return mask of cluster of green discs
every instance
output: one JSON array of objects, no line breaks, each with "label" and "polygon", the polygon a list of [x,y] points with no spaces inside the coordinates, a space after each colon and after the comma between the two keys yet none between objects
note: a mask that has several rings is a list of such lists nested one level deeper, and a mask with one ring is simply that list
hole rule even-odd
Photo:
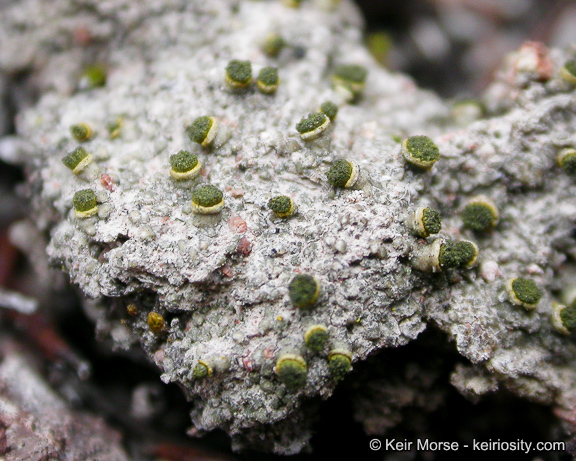
[{"label": "cluster of green discs", "polygon": [[[245,90],[251,85],[253,80],[252,71],[252,65],[250,61],[246,60],[230,60],[225,70],[225,80],[228,86],[233,90]],[[278,88],[280,81],[277,67],[267,66],[261,69],[258,75],[256,83],[259,90],[265,94],[274,94]],[[273,40],[268,45],[268,49],[272,54],[279,53],[283,45],[281,39]]]}]

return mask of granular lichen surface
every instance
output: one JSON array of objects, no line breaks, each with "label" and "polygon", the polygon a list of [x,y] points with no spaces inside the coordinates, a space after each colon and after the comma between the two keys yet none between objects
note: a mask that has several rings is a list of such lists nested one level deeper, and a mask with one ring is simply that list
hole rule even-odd
[{"label": "granular lichen surface", "polygon": [[[297,10],[278,2],[178,1],[159,7],[120,1],[88,4],[58,0],[40,24],[19,17],[16,6],[0,9],[0,22],[8,25],[0,34],[0,70],[7,73],[24,66],[42,66],[32,58],[80,20],[99,37],[97,53],[108,71],[104,86],[78,90],[77,81],[95,51],[64,43],[49,66],[36,68],[46,89],[36,106],[18,114],[18,145],[27,169],[35,223],[50,236],[48,252],[53,264],[63,268],[86,295],[86,308],[102,335],[108,334],[120,348],[142,347],[160,368],[164,382],[178,382],[193,404],[191,419],[200,432],[220,428],[230,432],[236,449],[252,446],[285,454],[300,452],[310,441],[315,398],[328,398],[348,368],[347,362],[329,363],[328,350],[344,345],[350,352],[352,368],[373,352],[408,344],[431,324],[445,332],[467,363],[468,373],[455,373],[451,383],[467,396],[475,392],[471,382],[489,375],[495,384],[485,387],[484,393],[499,386],[531,400],[567,407],[575,404],[576,347],[552,329],[549,319],[552,302],[574,278],[575,183],[555,163],[559,148],[576,144],[576,99],[557,75],[545,82],[510,66],[486,93],[486,105],[493,115],[462,129],[452,124],[450,106],[428,92],[419,90],[409,78],[380,69],[362,46],[361,19],[348,0],[328,12],[307,1]],[[431,241],[414,236],[405,223],[406,211],[428,205],[442,214],[441,238],[473,240],[481,250],[477,269],[447,268],[436,274],[417,272],[409,261]],[[225,69],[231,60],[249,56],[253,70],[274,65],[283,77],[275,94],[264,95],[250,86],[240,93],[226,86]],[[471,198],[488,195],[500,211],[500,222],[494,231],[479,236],[463,224],[462,209]],[[430,172],[408,169],[398,140],[425,133],[438,147],[441,157]],[[368,69],[363,96],[348,105],[332,87],[330,76],[337,65],[354,63]],[[315,112],[324,101],[334,101],[339,108],[337,120],[317,139],[304,142],[295,128],[302,115]],[[530,315],[508,302],[504,284],[513,275],[534,279],[543,297]],[[83,145],[94,161],[82,174],[74,175],[60,160],[78,146],[68,127],[85,121],[95,132]],[[322,287],[313,309],[299,309],[290,302],[289,284],[297,274],[313,274]],[[192,212],[192,191],[209,184],[222,191],[225,205],[216,215],[199,215]],[[181,150],[192,152],[203,165],[200,175],[188,181],[172,181],[169,158]],[[209,150],[195,143],[185,129],[206,113],[218,120],[218,131]],[[358,165],[359,176],[353,188],[334,188],[327,174],[333,162],[344,158]],[[306,366],[291,386],[279,379],[276,363],[282,352],[303,358]],[[75,218],[71,200],[77,191],[92,188],[98,201],[98,213],[83,220]],[[321,353],[306,349],[304,332],[313,324],[326,326],[329,346]],[[278,219],[267,207],[271,197],[289,196],[299,208],[291,219]],[[274,31],[270,24],[281,25],[282,38],[289,44],[274,59],[263,52],[262,43]],[[166,324],[155,332],[146,324],[150,311],[162,316]],[[553,50],[549,57],[558,72],[569,56]],[[107,131],[110,122],[119,126],[113,137]],[[305,47],[306,53],[294,54],[293,47]]]}]

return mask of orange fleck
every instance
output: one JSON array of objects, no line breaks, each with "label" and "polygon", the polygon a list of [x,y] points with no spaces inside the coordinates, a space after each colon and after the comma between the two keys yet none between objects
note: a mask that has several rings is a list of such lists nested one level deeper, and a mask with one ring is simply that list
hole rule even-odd
[{"label": "orange fleck", "polygon": [[100,179],[102,185],[106,190],[111,191],[111,192],[115,190],[115,186],[113,181],[111,177],[107,174],[106,173],[102,174]]},{"label": "orange fleck", "polygon": [[73,34],[74,40],[78,45],[85,46],[89,44],[92,40],[92,36],[88,28],[84,26],[77,26],[74,30]]},{"label": "orange fleck", "polygon": [[245,256],[247,256],[251,253],[252,249],[252,245],[250,241],[245,237],[242,237],[239,242],[237,248],[237,252]]},{"label": "orange fleck", "polygon": [[243,365],[246,370],[250,372],[254,371],[253,370],[253,361],[248,357],[243,357],[242,360]]},{"label": "orange fleck", "polygon": [[224,276],[229,277],[229,278],[233,276],[233,272],[228,264],[225,265],[221,267],[221,271]]},{"label": "orange fleck", "polygon": [[247,225],[245,221],[239,216],[233,216],[229,218],[228,223],[229,229],[235,232],[239,233],[243,233],[247,231]]},{"label": "orange fleck", "polygon": [[269,359],[272,358],[274,356],[274,352],[272,348],[273,347],[268,347],[263,351],[263,355],[267,358]]}]

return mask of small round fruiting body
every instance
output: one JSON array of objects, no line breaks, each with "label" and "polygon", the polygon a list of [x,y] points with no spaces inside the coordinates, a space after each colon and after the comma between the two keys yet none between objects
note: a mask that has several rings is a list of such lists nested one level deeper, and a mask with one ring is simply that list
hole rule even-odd
[{"label": "small round fruiting body", "polygon": [[478,263],[479,252],[479,248],[476,243],[467,240],[463,240],[455,244],[457,249],[460,254],[460,265],[468,269],[475,267]]},{"label": "small round fruiting body", "polygon": [[330,124],[330,120],[326,114],[321,112],[317,113],[311,113],[306,117],[302,118],[300,122],[296,125],[296,129],[300,134],[301,138],[304,140],[312,140],[318,138],[326,129]]},{"label": "small round fruiting body", "polygon": [[282,0],[285,5],[292,8],[299,8],[303,0]]},{"label": "small round fruiting body", "polygon": [[477,196],[469,201],[463,211],[461,216],[464,226],[469,228],[476,232],[487,232],[495,228],[499,219],[499,212],[497,207],[491,200],[484,196]]},{"label": "small round fruiting body", "polygon": [[106,126],[108,131],[109,137],[111,139],[115,139],[119,137],[121,133],[121,129],[124,123],[122,118],[119,117],[114,120],[109,122],[108,122]]},{"label": "small round fruiting body", "polygon": [[344,159],[338,159],[332,163],[327,175],[328,183],[335,187],[350,188],[356,184],[359,176],[359,166],[354,162],[348,161]]},{"label": "small round fruiting body", "polygon": [[570,335],[576,328],[576,303],[572,303],[570,306],[560,305],[554,302],[550,319],[554,328],[560,333],[564,335]]},{"label": "small round fruiting body", "polygon": [[426,136],[420,135],[407,138],[402,143],[401,147],[402,153],[406,161],[412,165],[424,169],[431,169],[440,157],[439,149],[433,141]]},{"label": "small round fruiting body", "polygon": [[257,86],[261,92],[267,94],[271,94],[275,93],[278,88],[280,80],[278,74],[278,69],[274,67],[265,67],[260,70],[257,80]]},{"label": "small round fruiting body", "polygon": [[137,306],[134,304],[132,303],[128,305],[127,304],[126,308],[128,315],[132,316],[136,316],[138,314],[139,310]]},{"label": "small round fruiting body", "polygon": [[394,47],[392,36],[383,30],[373,31],[367,34],[366,41],[367,49],[380,65],[388,68],[390,59],[391,51]]},{"label": "small round fruiting body", "polygon": [[331,350],[328,356],[329,365],[329,369],[331,374],[336,381],[342,380],[345,376],[352,368],[352,361],[351,363],[352,355],[348,350],[339,348]]},{"label": "small round fruiting body", "polygon": [[202,147],[207,147],[211,145],[215,138],[218,130],[218,122],[214,117],[206,116],[200,116],[192,124],[185,129],[191,141],[201,144]]},{"label": "small round fruiting body", "polygon": [[276,217],[283,218],[289,217],[293,215],[295,211],[295,206],[293,201],[290,197],[284,196],[277,196],[272,198],[268,202],[268,208],[273,211]]},{"label": "small round fruiting body", "polygon": [[323,9],[328,11],[332,11],[336,9],[340,4],[342,0],[316,0],[316,4]]},{"label": "small round fruiting body", "polygon": [[230,60],[226,68],[225,75],[226,83],[233,89],[242,89],[248,87],[252,81],[252,69],[251,62],[247,60]]},{"label": "small round fruiting body", "polygon": [[559,315],[563,325],[567,330],[571,332],[576,329],[576,302],[573,302],[571,305],[562,310]]},{"label": "small round fruiting body", "polygon": [[452,109],[452,116],[458,125],[466,126],[479,119],[483,117],[485,110],[481,103],[475,100],[462,100],[453,104]]},{"label": "small round fruiting body", "polygon": [[565,64],[560,71],[560,75],[564,80],[573,85],[576,85],[576,60],[568,60]]},{"label": "small round fruiting body", "polygon": [[312,351],[317,352],[321,352],[325,347],[327,343],[329,338],[327,328],[323,325],[311,325],[305,332],[304,337],[306,346]]},{"label": "small round fruiting body", "polygon": [[150,312],[147,317],[147,321],[148,327],[152,333],[157,334],[161,333],[165,327],[165,322],[164,318],[161,314],[154,312]]},{"label": "small round fruiting body", "polygon": [[302,356],[295,354],[283,354],[278,358],[275,369],[277,375],[281,382],[285,384],[288,389],[295,390],[304,386],[306,382],[307,374],[307,364]]},{"label": "small round fruiting body", "polygon": [[358,65],[350,64],[352,65],[341,65],[336,67],[332,76],[332,82],[335,90],[347,100],[353,100],[359,97],[362,93],[365,87],[365,83],[368,72],[365,67]]},{"label": "small round fruiting body", "polygon": [[96,196],[93,190],[89,189],[85,189],[79,191],[74,194],[73,200],[73,204],[75,212],[76,217],[81,218],[86,218],[96,214],[98,210]]},{"label": "small round fruiting body", "polygon": [[432,234],[437,234],[442,229],[442,223],[440,215],[437,211],[426,207],[418,207],[411,213],[407,222],[408,227],[418,236],[425,238]]},{"label": "small round fruiting body", "polygon": [[561,150],[557,157],[557,162],[560,167],[564,170],[564,172],[571,176],[576,176],[576,149],[572,148],[567,148]]},{"label": "small round fruiting body", "polygon": [[528,310],[534,310],[542,296],[542,292],[533,280],[525,278],[517,277],[508,280],[506,284],[506,290],[511,303],[517,306],[521,306]]},{"label": "small round fruiting body", "polygon": [[447,241],[441,246],[438,258],[439,264],[441,269],[444,270],[451,268],[455,268],[459,266],[461,262],[460,253],[456,250],[456,246],[453,242]]},{"label": "small round fruiting body", "polygon": [[223,194],[217,187],[210,185],[204,185],[195,189],[192,194],[192,212],[199,214],[214,214],[219,212],[224,207],[224,201]]},{"label": "small round fruiting body", "polygon": [[444,268],[453,267],[454,263],[450,257],[451,253],[452,243],[442,238],[438,238],[429,244],[424,245],[413,252],[410,259],[410,263],[414,268],[423,272],[433,272],[431,273],[441,272]]},{"label": "small round fruiting body", "polygon": [[78,141],[78,142],[82,142],[86,141],[90,139],[92,135],[92,129],[88,124],[84,123],[80,123],[70,126],[70,131],[74,139]]},{"label": "small round fruiting body", "polygon": [[194,379],[200,379],[212,376],[213,372],[212,368],[207,361],[202,360],[198,360],[198,361],[193,370],[192,374]]},{"label": "small round fruiting body", "polygon": [[87,152],[84,148],[79,146],[73,151],[69,153],[65,156],[62,159],[63,164],[68,168],[75,174],[79,174],[84,171],[87,166],[92,163],[93,159],[92,155]]},{"label": "small round fruiting body", "polygon": [[324,101],[321,105],[319,110],[327,116],[330,120],[332,122],[335,120],[339,109],[337,105],[332,102],[328,101]]},{"label": "small round fruiting body", "polygon": [[438,258],[441,269],[455,268],[463,266],[467,268],[473,268],[477,263],[479,250],[476,244],[470,241],[465,240],[455,243],[451,242],[447,242],[441,246]]},{"label": "small round fruiting body", "polygon": [[106,70],[103,66],[99,65],[95,65],[86,67],[80,79],[79,86],[82,89],[90,89],[99,87],[103,87],[106,83],[107,79],[107,74]]},{"label": "small round fruiting body", "polygon": [[320,282],[316,277],[306,274],[297,274],[292,280],[289,285],[289,296],[292,303],[295,307],[302,308],[311,308],[316,302],[320,294]]},{"label": "small round fruiting body", "polygon": [[173,179],[180,181],[181,180],[189,180],[197,177],[200,173],[202,166],[196,155],[184,150],[180,150],[178,153],[171,156],[169,161],[171,166],[170,175]]},{"label": "small round fruiting body", "polygon": [[277,57],[280,53],[286,44],[285,40],[277,33],[270,33],[266,38],[263,47],[264,52],[270,57]]}]

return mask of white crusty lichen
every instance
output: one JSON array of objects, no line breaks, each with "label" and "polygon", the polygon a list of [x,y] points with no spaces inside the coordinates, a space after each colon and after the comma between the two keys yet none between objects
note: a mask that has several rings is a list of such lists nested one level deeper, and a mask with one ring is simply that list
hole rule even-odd
[{"label": "white crusty lichen", "polygon": [[[570,408],[576,404],[576,347],[549,324],[554,293],[571,280],[561,275],[565,265],[573,265],[576,184],[555,163],[560,149],[576,145],[576,98],[558,75],[568,53],[546,52],[552,70],[545,80],[533,69],[511,65],[485,96],[494,116],[463,128],[450,119],[451,108],[432,94],[418,89],[408,77],[392,74],[377,66],[363,47],[358,13],[348,0],[328,12],[309,0],[296,10],[278,2],[216,0],[167,2],[161,8],[127,1],[91,2],[54,1],[50,15],[33,22],[18,13],[42,2],[33,0],[0,9],[0,22],[9,26],[0,31],[0,72],[31,66],[45,84],[39,103],[19,114],[17,128],[33,194],[34,220],[51,235],[47,253],[93,301],[85,304],[99,319],[99,332],[108,332],[122,348],[138,342],[162,370],[164,382],[178,382],[195,405],[190,416],[199,431],[223,428],[231,434],[236,449],[252,446],[285,454],[297,453],[309,443],[316,397],[329,398],[339,380],[330,373],[329,350],[345,350],[352,367],[379,349],[401,346],[415,339],[431,323],[445,331],[478,372],[525,398]],[[426,206],[442,215],[442,230],[435,238],[473,241],[479,248],[479,267],[426,272],[414,269],[413,259],[431,242],[416,235],[405,223],[406,210]],[[252,84],[240,92],[228,90],[222,78],[229,61],[249,58],[256,69],[273,64],[282,74],[282,83],[273,95],[261,94]],[[498,227],[479,236],[463,225],[461,214],[468,201],[479,195],[489,196],[499,209]],[[102,176],[76,176],[60,160],[78,146],[68,127],[79,122],[90,124],[94,135],[82,143]],[[412,136],[427,136],[437,145],[440,156],[432,170],[414,169],[406,163],[399,140]],[[294,127],[299,120],[328,100],[339,104],[338,117],[318,139],[303,141]],[[359,65],[368,71],[361,95],[347,103],[332,86],[330,76],[337,65]],[[542,298],[531,313],[514,307],[506,297],[506,281],[512,276],[532,278],[542,291]],[[84,45],[63,40],[51,63],[39,63],[32,58],[76,23],[101,39]],[[310,274],[322,287],[312,306],[305,309],[292,305],[289,288],[296,274]],[[168,174],[171,156],[182,149],[195,154],[203,167],[198,177],[174,182]],[[205,184],[222,191],[224,206],[214,214],[193,214],[192,192]],[[186,128],[207,113],[219,120],[215,144],[203,148],[188,137]],[[333,162],[344,157],[362,172],[352,188],[333,188],[326,176]],[[81,65],[92,65],[96,55],[108,72],[104,87],[77,88]],[[74,214],[71,200],[77,191],[91,188],[95,192],[99,213],[79,220]],[[262,40],[279,30],[286,42],[306,49],[302,57],[284,48],[273,61],[262,49]],[[299,209],[290,219],[277,219],[267,209],[270,198],[281,195],[292,198]],[[325,350],[318,352],[306,347],[304,333],[312,325],[322,325],[329,333]],[[300,367],[297,380],[279,376],[278,361],[288,353]],[[152,331],[147,322],[150,312],[163,316],[163,328]],[[113,299],[118,299],[129,311],[107,310]],[[123,125],[110,137],[107,124],[121,119]],[[454,386],[466,390],[466,385],[454,374]],[[207,363],[212,373],[199,373]]]}]

